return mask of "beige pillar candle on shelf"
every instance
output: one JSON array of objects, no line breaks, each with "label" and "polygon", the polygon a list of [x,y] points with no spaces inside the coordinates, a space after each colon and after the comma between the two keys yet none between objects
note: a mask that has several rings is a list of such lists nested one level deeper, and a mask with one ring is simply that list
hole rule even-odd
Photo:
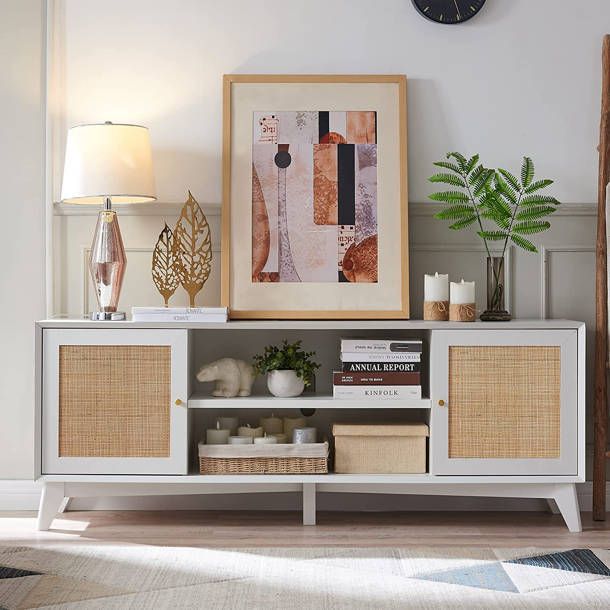
[{"label": "beige pillar candle on shelf", "polygon": [[249,436],[230,436],[228,440],[228,444],[233,445],[241,445],[252,444],[253,442],[253,437]]},{"label": "beige pillar candle on shelf", "polygon": [[289,442],[289,441],[286,434],[282,433],[276,433],[271,435],[271,436],[275,437],[278,444],[285,444]]},{"label": "beige pillar candle on shelf", "polygon": [[283,431],[289,441],[292,439],[292,433],[294,428],[301,428],[306,426],[306,420],[302,417],[293,417],[295,418],[288,417],[284,417],[283,422]]},{"label": "beige pillar candle on shelf", "polygon": [[460,283],[451,282],[450,289],[450,321],[473,322],[476,316],[475,293],[475,282],[466,282],[462,279]]},{"label": "beige pillar candle on shelf", "polygon": [[216,428],[208,429],[206,432],[206,444],[211,445],[228,444],[229,437],[231,433],[229,429],[222,429],[220,425],[220,421],[218,419],[216,422]]},{"label": "beige pillar candle on shelf", "polygon": [[263,427],[252,428],[249,424],[245,426],[240,426],[238,429],[238,436],[243,436],[252,438],[263,437]]},{"label": "beige pillar candle on shelf", "polygon": [[229,429],[232,436],[236,436],[239,423],[238,417],[232,416],[226,416],[222,417],[219,417],[218,420],[222,429]]},{"label": "beige pillar candle on shelf", "polygon": [[264,433],[269,434],[283,433],[283,423],[281,418],[277,417],[272,413],[270,417],[261,417],[259,421],[260,426],[263,428]]},{"label": "beige pillar candle on shelf", "polygon": [[270,436],[264,435],[266,436],[254,438],[252,442],[256,445],[258,445],[277,444],[277,440],[275,436],[270,435]]},{"label": "beige pillar candle on shelf", "polygon": [[448,275],[436,273],[432,275],[425,274],[424,279],[424,320],[439,321],[446,321],[449,317],[449,294]]}]

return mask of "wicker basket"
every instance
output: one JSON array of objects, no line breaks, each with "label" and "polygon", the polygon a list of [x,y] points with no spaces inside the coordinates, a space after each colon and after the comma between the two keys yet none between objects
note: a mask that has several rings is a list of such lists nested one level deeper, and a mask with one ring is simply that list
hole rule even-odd
[{"label": "wicker basket", "polygon": [[199,444],[199,466],[201,474],[326,474],[328,470],[328,442],[311,444],[248,445],[211,445]]}]

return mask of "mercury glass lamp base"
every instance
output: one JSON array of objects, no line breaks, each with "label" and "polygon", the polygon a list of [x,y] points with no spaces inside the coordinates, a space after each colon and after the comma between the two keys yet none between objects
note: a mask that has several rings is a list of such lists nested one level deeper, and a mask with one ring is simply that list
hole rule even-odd
[{"label": "mercury glass lamp base", "polygon": [[126,320],[126,316],[125,312],[103,312],[98,311],[89,313],[90,320],[97,321],[121,321]]}]

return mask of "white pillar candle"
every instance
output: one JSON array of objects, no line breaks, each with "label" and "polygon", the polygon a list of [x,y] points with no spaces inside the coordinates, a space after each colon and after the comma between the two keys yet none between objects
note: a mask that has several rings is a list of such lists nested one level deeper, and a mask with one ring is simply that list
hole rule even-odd
[{"label": "white pillar candle", "polygon": [[206,432],[206,444],[211,445],[227,444],[230,434],[230,429],[222,429],[220,425],[220,421],[217,420],[215,429],[208,429]]},{"label": "white pillar candle", "polygon": [[252,444],[253,442],[253,437],[249,436],[230,436],[228,440],[228,444],[233,445],[241,445]]},{"label": "white pillar candle", "polygon": [[218,420],[220,424],[220,428],[225,429],[229,429],[232,436],[236,436],[239,423],[238,417],[232,416],[228,416],[224,417],[219,417]]},{"label": "white pillar candle", "polygon": [[292,439],[292,432],[294,428],[301,428],[306,426],[306,420],[302,417],[296,417],[292,418],[288,417],[284,417],[283,422],[284,424],[283,431],[286,435],[288,439]]},{"label": "white pillar candle", "polygon": [[261,437],[258,437],[253,439],[254,444],[257,445],[277,444],[277,440],[275,436],[265,436]]},{"label": "white pillar candle", "polygon": [[448,274],[440,274],[437,272],[434,276],[425,274],[424,279],[424,301],[429,302],[448,301],[449,297]]},{"label": "white pillar candle", "polygon": [[317,438],[317,429],[313,427],[303,427],[301,428],[294,428],[293,431],[292,442],[296,444],[315,443]]},{"label": "white pillar candle", "polygon": [[266,434],[272,434],[281,433],[283,430],[283,423],[280,417],[275,417],[273,413],[272,413],[270,417],[262,417],[259,422],[261,426]]},{"label": "white pillar candle", "polygon": [[450,289],[450,303],[458,305],[463,304],[470,304],[475,303],[475,282],[465,282],[462,278],[461,283],[451,282]]},{"label": "white pillar candle", "polygon": [[282,433],[278,433],[270,435],[274,437],[275,437],[278,444],[284,444],[288,443],[288,439],[286,434]]},{"label": "white pillar candle", "polygon": [[240,426],[238,429],[238,436],[244,436],[253,438],[258,437],[263,437],[263,428],[261,427],[253,428],[248,425],[246,426]]}]

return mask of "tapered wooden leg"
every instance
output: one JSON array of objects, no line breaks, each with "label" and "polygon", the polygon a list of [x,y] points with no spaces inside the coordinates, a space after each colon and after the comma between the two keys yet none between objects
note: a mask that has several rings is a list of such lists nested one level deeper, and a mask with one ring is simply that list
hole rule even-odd
[{"label": "tapered wooden leg", "polygon": [[559,485],[553,497],[559,509],[570,532],[582,532],[580,514],[578,500],[576,492],[576,488],[574,484],[566,484],[564,485]]},{"label": "tapered wooden leg", "polygon": [[54,518],[59,511],[64,499],[64,483],[60,482],[45,482],[41,495],[38,515],[37,530],[48,530]]},{"label": "tapered wooden leg", "polygon": [[548,505],[549,512],[553,514],[560,514],[560,512],[554,499],[550,498],[547,498],[546,501]]},{"label": "tapered wooden leg", "polygon": [[315,483],[303,483],[303,525],[316,525],[316,487]]}]

